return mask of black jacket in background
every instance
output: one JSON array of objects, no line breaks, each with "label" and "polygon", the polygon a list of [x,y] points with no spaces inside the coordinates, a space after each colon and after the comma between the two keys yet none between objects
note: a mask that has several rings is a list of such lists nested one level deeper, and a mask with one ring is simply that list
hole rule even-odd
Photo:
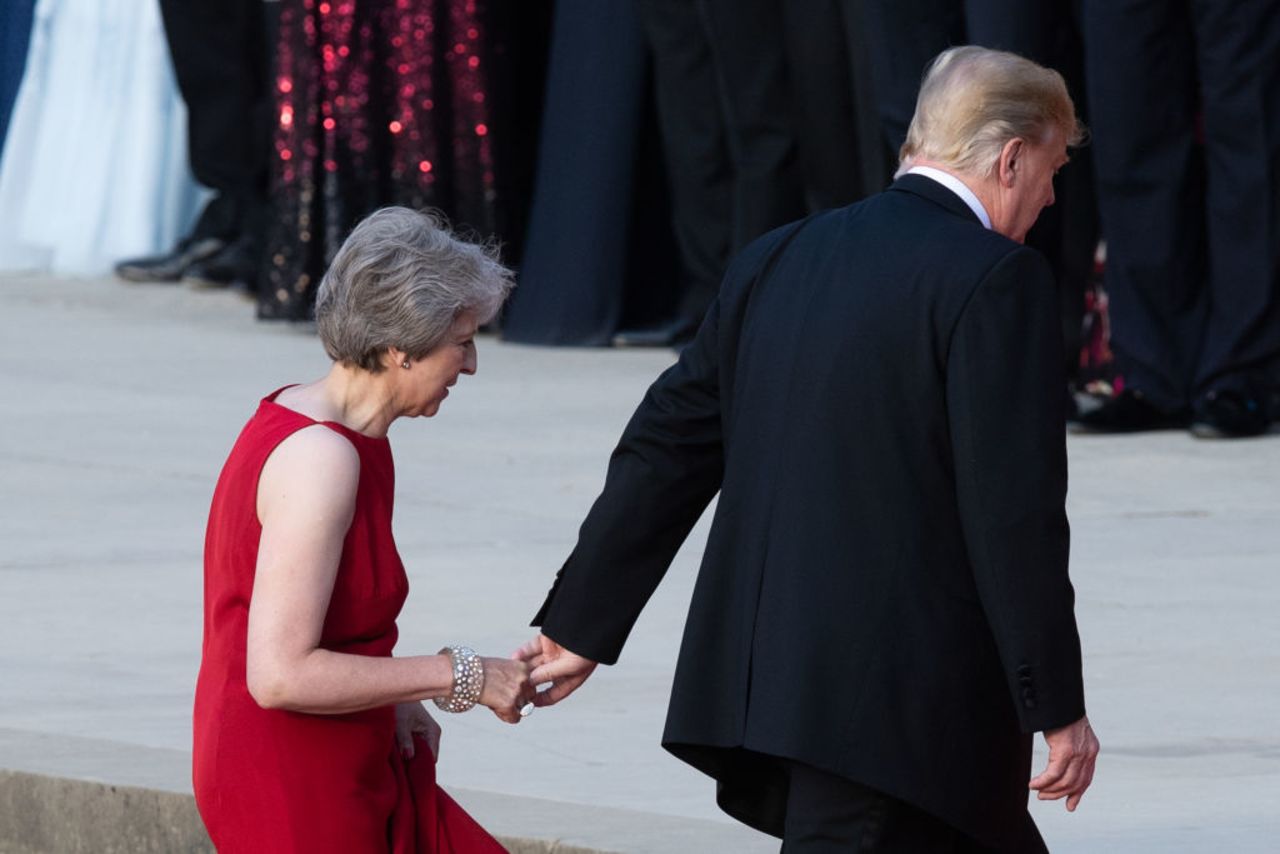
[{"label": "black jacket in background", "polygon": [[1032,733],[1069,724],[1084,715],[1080,651],[1069,579],[1061,336],[1054,282],[1042,256],[982,227],[960,199],[932,179],[908,175],[869,200],[778,229],[750,245],[734,263],[695,341],[651,387],[612,456],[605,486],[537,619],[547,635],[577,654],[614,663],[631,628],[689,531],[717,491],[720,495],[686,626],[663,743],[672,752],[719,780],[721,806],[746,823],[781,836],[786,784],[773,756],[805,762],[916,804],[988,845],[1019,853],[1043,848],[1026,808]]}]

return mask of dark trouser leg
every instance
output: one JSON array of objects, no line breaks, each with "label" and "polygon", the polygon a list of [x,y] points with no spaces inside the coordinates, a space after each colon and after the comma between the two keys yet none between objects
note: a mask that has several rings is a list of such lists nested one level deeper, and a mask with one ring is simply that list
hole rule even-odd
[{"label": "dark trouser leg", "polygon": [[[1055,180],[1056,205],[1044,210],[1026,242],[1043,253],[1055,271],[1060,288],[1064,339],[1064,361],[1068,376],[1075,378],[1079,372],[1085,292],[1091,277],[1098,236],[1098,218],[1094,186],[1091,146],[1073,150],[1070,161]],[[1089,120],[1084,88],[1083,48],[1077,12],[1067,3],[1028,3],[1023,0],[964,0],[969,42],[988,47],[1011,51],[1062,73],[1080,116],[1086,124]]]},{"label": "dark trouser leg", "polygon": [[698,5],[711,48],[727,141],[733,167],[733,218],[732,251],[736,253],[752,240],[777,227],[802,217],[806,213],[795,135],[795,110],[790,93],[783,35],[783,18],[779,0],[699,0]]},{"label": "dark trouser leg", "polygon": [[859,7],[866,30],[876,99],[887,141],[895,155],[902,146],[914,111],[920,83],[927,64],[943,49],[964,42],[963,8],[960,0],[896,0],[890,3],[879,0],[865,0]]},{"label": "dark trouser leg", "polygon": [[887,184],[887,150],[873,100],[861,23],[852,0],[819,0],[805,4],[789,3],[782,4],[784,35],[795,118],[795,134],[805,181],[806,198],[813,210],[840,207],[882,190]]},{"label": "dark trouser leg", "polygon": [[790,766],[790,783],[781,854],[920,854],[956,854],[983,851],[965,836],[936,818],[905,803],[875,790],[804,764],[792,762]]},{"label": "dark trouser leg", "polygon": [[694,4],[688,0],[639,0],[637,7],[652,55],[655,95],[671,194],[673,224],[684,268],[686,293],[715,294],[727,263],[731,246],[732,174],[710,45]]},{"label": "dark trouser leg", "polygon": [[1214,389],[1226,389],[1257,396],[1270,381],[1268,373],[1280,357],[1280,5],[1274,0],[1199,0],[1193,3],[1196,57],[1200,72],[1207,160],[1206,222],[1208,241],[1210,306],[1208,321],[1195,378],[1196,395]]},{"label": "dark trouser leg", "polygon": [[841,206],[862,197],[859,168],[861,140],[857,136],[855,99],[851,88],[850,63],[841,20],[843,16],[838,0],[818,0],[805,4],[783,4],[783,38],[787,48],[788,72],[791,81],[797,143],[808,196],[819,209]]},{"label": "dark trouser leg", "polygon": [[265,197],[270,101],[268,95],[263,3],[259,0],[161,0],[162,14],[178,84],[188,110],[190,163],[197,180],[218,193],[197,224],[194,237],[214,236],[232,240],[247,229],[261,230]]},{"label": "dark trouser leg", "polygon": [[1058,58],[1058,28],[1068,10],[1058,3],[1028,3],[1023,0],[964,0],[964,11],[968,38],[972,43],[995,49],[1010,51],[1042,64],[1057,68],[1053,61]]},{"label": "dark trouser leg", "polygon": [[862,0],[839,0],[843,13],[844,34],[849,57],[859,142],[860,168],[863,195],[871,195],[884,189],[890,184],[897,165],[898,150],[890,148],[881,122],[874,78],[871,39],[864,17]]},{"label": "dark trouser leg", "polygon": [[1106,285],[1110,299],[1112,339],[1117,365],[1127,387],[1140,391],[1157,406],[1170,411],[1186,406],[1206,318],[1202,154],[1194,140],[1196,104],[1192,36],[1184,7],[1159,0],[1086,0],[1084,22],[1089,103],[1093,126],[1093,144],[1103,231],[1107,244]]}]

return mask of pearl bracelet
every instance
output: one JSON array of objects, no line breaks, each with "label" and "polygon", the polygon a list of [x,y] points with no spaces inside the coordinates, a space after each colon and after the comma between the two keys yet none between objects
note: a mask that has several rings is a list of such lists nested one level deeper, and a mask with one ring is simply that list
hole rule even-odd
[{"label": "pearl bracelet", "polygon": [[481,658],[470,648],[463,646],[448,646],[440,649],[439,654],[448,654],[452,663],[453,681],[452,691],[448,696],[436,698],[434,701],[439,708],[449,713],[460,713],[470,710],[478,701],[484,682],[484,670]]}]

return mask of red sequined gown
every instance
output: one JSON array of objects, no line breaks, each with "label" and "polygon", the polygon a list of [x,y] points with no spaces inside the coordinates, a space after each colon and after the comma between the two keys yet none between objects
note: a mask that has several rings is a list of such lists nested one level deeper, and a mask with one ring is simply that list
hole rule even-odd
[{"label": "red sequined gown", "polygon": [[484,3],[474,0],[282,0],[274,87],[276,101],[272,179],[274,221],[269,228],[265,283],[259,293],[258,315],[265,319],[305,320],[310,317],[316,285],[347,232],[363,216],[382,205],[440,208],[455,222],[488,235],[495,231],[497,207],[490,95],[494,42],[489,38]]},{"label": "red sequined gown", "polygon": [[[245,670],[248,613],[261,530],[256,511],[257,479],[268,456],[288,435],[318,422],[273,402],[279,391],[265,399],[240,435],[222,471],[213,497],[205,546],[204,640],[194,708],[193,780],[197,806],[219,854],[350,854],[354,852],[393,852],[399,854],[498,854],[505,850],[436,785],[433,757],[425,742],[419,739],[413,760],[404,760],[395,743],[395,709],[389,706],[343,715],[318,715],[260,708],[247,691]],[[396,619],[407,594],[408,582],[391,533],[394,469],[388,440],[368,437],[331,422],[322,423],[353,443],[361,463],[353,520],[346,536],[321,639],[322,648],[353,654],[390,657],[397,637]]]}]

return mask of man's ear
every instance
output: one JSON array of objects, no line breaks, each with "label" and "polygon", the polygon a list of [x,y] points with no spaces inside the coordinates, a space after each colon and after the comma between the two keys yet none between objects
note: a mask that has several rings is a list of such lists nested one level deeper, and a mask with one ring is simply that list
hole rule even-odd
[{"label": "man's ear", "polygon": [[1015,137],[1007,142],[1002,148],[998,163],[998,174],[1000,185],[1005,188],[1010,188],[1014,185],[1022,163],[1022,156],[1025,152],[1025,141],[1019,137]]}]

